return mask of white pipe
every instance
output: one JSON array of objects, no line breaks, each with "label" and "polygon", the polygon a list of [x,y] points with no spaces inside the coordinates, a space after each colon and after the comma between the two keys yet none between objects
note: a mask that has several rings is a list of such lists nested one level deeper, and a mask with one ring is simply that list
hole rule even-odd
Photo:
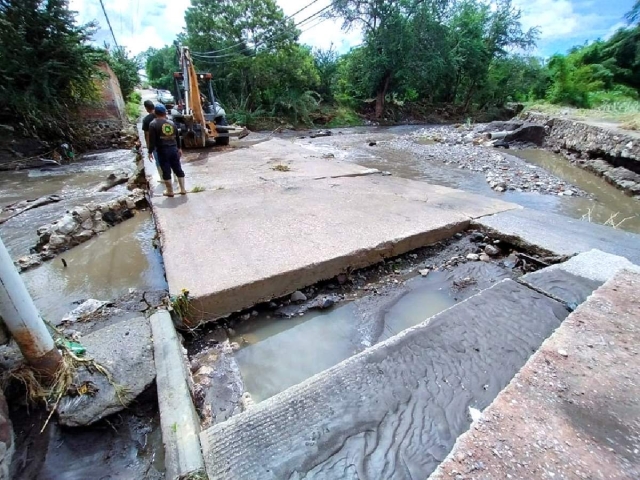
[{"label": "white pipe", "polygon": [[24,357],[31,365],[45,374],[54,374],[61,361],[61,356],[55,345],[51,336],[20,276],[15,268],[12,259],[0,237],[0,313],[7,327],[16,341]]},{"label": "white pipe", "polygon": [[487,138],[492,140],[503,139],[510,133],[512,133],[513,132],[504,131],[502,132],[492,132],[487,134]]}]

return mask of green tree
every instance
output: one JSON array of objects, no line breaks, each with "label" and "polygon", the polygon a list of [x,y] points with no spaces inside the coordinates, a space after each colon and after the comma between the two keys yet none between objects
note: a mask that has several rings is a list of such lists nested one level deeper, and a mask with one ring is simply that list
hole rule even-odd
[{"label": "green tree", "polygon": [[141,65],[136,57],[130,57],[126,50],[122,47],[117,47],[110,50],[109,55],[107,60],[118,79],[123,97],[128,98],[135,88],[140,82],[139,70],[141,69]]},{"label": "green tree", "polygon": [[142,56],[146,59],[145,68],[149,83],[155,88],[173,90],[174,85],[173,76],[174,72],[178,71],[178,58],[175,46],[166,46],[160,49],[149,48]]},{"label": "green tree", "polygon": [[46,138],[68,138],[72,133],[71,123],[73,111],[95,95],[94,80],[97,74],[95,63],[99,56],[88,44],[94,28],[92,24],[76,26],[74,13],[69,11],[67,0],[0,0],[0,111],[3,115],[19,119],[26,132]]},{"label": "green tree", "polygon": [[232,118],[251,123],[251,117],[266,115],[280,115],[289,117],[294,121],[309,121],[309,115],[318,105],[319,100],[316,91],[319,85],[319,76],[311,50],[296,43],[299,32],[273,0],[194,0],[192,6],[186,13],[186,44],[190,46],[197,68],[212,72],[218,96],[232,112]]}]

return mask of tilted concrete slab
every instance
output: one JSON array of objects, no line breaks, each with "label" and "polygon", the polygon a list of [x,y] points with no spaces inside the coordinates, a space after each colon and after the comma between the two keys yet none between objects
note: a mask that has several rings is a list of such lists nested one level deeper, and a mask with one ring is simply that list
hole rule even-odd
[{"label": "tilted concrete slab", "polygon": [[560,326],[465,435],[459,439],[452,453],[432,476],[430,480],[448,480],[460,475],[464,478],[479,478],[491,480],[559,478],[566,479],[640,479],[640,422],[640,386],[638,382],[640,333],[640,274],[624,270],[599,289]]},{"label": "tilted concrete slab", "polygon": [[[248,149],[215,155],[202,166],[191,164],[187,167],[188,182],[199,182],[197,174],[215,184],[226,183],[223,189],[208,188],[205,192],[177,198],[152,197],[152,205],[161,240],[167,278],[171,293],[175,294],[186,288],[194,300],[195,320],[216,318],[292,292],[345,271],[349,268],[360,268],[449,237],[467,227],[471,219],[518,207],[512,204],[422,182],[367,174],[362,167],[320,158],[304,158],[299,150],[308,151],[292,144],[289,155],[282,145],[269,145],[268,152],[281,152],[291,163],[293,172],[277,172],[262,164],[254,168],[256,152],[271,141]],[[242,155],[249,155],[248,167],[243,170]],[[219,177],[203,170],[206,166],[218,172]]]},{"label": "tilted concrete slab", "polygon": [[555,214],[526,209],[500,213],[480,219],[475,224],[524,247],[537,247],[561,255],[571,255],[596,249],[626,258],[636,264],[640,264],[640,235]]},{"label": "tilted concrete slab", "polygon": [[566,261],[523,276],[521,281],[532,287],[566,303],[572,310],[582,303],[598,288],[608,280],[612,278],[621,270],[628,269],[640,272],[640,267],[634,265],[626,258],[610,254],[594,249],[576,256]]},{"label": "tilted concrete slab", "polygon": [[468,408],[485,409],[539,346],[569,313],[561,304],[511,280],[505,280],[423,323],[375,346],[251,408],[246,412],[202,432],[201,439],[209,479],[258,479],[323,478],[394,479],[426,478],[446,456],[458,437],[470,424]]}]

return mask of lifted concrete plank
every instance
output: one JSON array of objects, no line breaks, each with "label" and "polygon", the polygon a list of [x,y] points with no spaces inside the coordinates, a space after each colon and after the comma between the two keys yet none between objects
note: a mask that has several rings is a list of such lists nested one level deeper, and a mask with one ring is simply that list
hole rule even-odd
[{"label": "lifted concrete plank", "polygon": [[594,291],[620,271],[624,269],[634,269],[640,272],[640,268],[634,265],[625,258],[609,254],[595,249],[588,252],[582,253],[566,261],[523,276],[521,281],[564,302],[572,309],[584,302]]},{"label": "lifted concrete plank", "polygon": [[636,264],[640,264],[640,235],[622,231],[608,227],[555,214],[526,209],[503,212],[477,220],[474,224],[489,230],[497,235],[505,237],[525,247],[537,247],[561,255],[572,255],[594,249],[624,257]]},{"label": "lifted concrete plank", "polygon": [[167,278],[171,292],[175,294],[185,287],[191,293],[200,319],[221,316],[294,291],[300,288],[337,275],[349,268],[360,268],[446,238],[468,227],[470,219],[517,207],[511,204],[425,183],[393,178],[366,176],[362,177],[295,181],[284,185],[273,182],[216,191],[207,191],[181,198],[153,200],[153,210],[161,237]]},{"label": "lifted concrete plank", "polygon": [[210,479],[242,478],[254,479],[322,478],[395,479],[426,478],[446,456],[458,436],[469,427],[468,407],[485,408],[504,387],[549,334],[558,326],[568,312],[560,304],[513,281],[506,280],[419,325],[373,347],[221,424],[204,431],[201,436],[207,471]]},{"label": "lifted concrete plank", "polygon": [[640,479],[640,422],[640,386],[637,380],[640,363],[638,352],[640,341],[640,274],[623,270],[599,289],[562,324],[483,414],[470,431],[459,439],[452,453],[431,478],[435,480],[449,480],[460,473],[473,472],[468,478],[477,478],[501,480],[507,478]]}]

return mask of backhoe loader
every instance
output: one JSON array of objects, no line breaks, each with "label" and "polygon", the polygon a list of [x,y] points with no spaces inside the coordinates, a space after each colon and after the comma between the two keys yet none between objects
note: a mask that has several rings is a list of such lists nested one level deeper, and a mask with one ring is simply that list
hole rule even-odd
[{"label": "backhoe loader", "polygon": [[229,126],[226,120],[226,113],[215,97],[212,85],[212,73],[196,73],[188,47],[178,47],[181,71],[174,73],[174,77],[176,96],[176,105],[171,111],[171,117],[179,130],[183,148],[192,148],[207,147],[213,140],[216,145],[229,145],[230,136],[237,136],[241,138],[248,134],[248,129],[234,126]]}]

